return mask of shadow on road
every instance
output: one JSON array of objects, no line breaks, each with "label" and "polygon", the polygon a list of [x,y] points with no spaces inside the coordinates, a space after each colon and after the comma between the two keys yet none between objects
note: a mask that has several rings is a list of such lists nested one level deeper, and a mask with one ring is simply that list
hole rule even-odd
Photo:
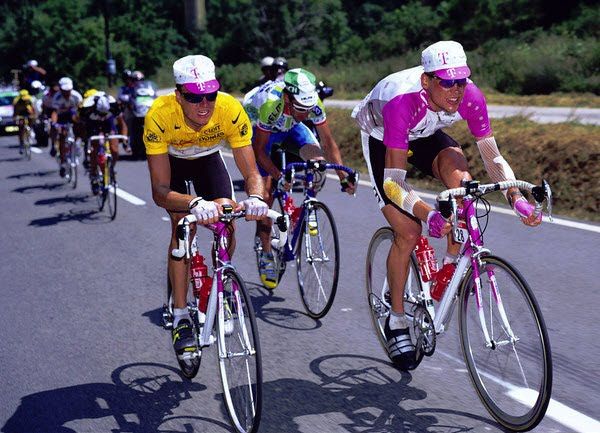
[{"label": "shadow on road", "polygon": [[[3,433],[72,433],[82,431],[101,431],[143,433],[163,431],[158,428],[181,402],[192,398],[192,394],[206,390],[206,386],[183,379],[176,368],[156,363],[133,363],[117,368],[111,375],[112,383],[90,383],[40,392],[23,397],[18,408],[2,428]],[[203,425],[210,423],[227,427],[222,422],[204,419]],[[95,430],[90,430],[90,425],[97,426]],[[91,419],[97,420],[90,424]]]},{"label": "shadow on road", "polygon": [[[286,300],[279,295],[285,289],[281,286],[273,290],[266,289],[260,284],[245,281],[250,293],[256,317],[261,320],[274,326],[287,329],[300,330],[312,330],[320,328],[322,324],[320,320],[314,320],[302,311],[281,307],[273,306],[272,303],[280,303]],[[290,295],[289,291],[286,291],[285,295]]]},{"label": "shadow on road", "polygon": [[[426,392],[411,385],[412,375],[398,371],[388,362],[368,356],[337,354],[320,357],[311,362],[310,369],[314,376],[303,379],[282,378],[263,384],[263,407],[260,431],[268,433],[299,433],[304,431],[307,423],[313,424],[315,431],[331,431],[332,423],[337,425],[336,432],[420,433],[476,431],[473,427],[475,420],[478,432],[488,426],[497,427],[491,420],[465,412],[434,408],[404,409],[426,398]],[[176,368],[158,363],[131,363],[118,368],[111,373],[112,383],[90,383],[40,392],[23,397],[18,408],[2,428],[3,433],[72,433],[80,431],[109,431],[114,433],[219,432],[231,431],[224,408],[221,403],[222,418],[218,420],[195,414],[202,413],[202,400],[206,401],[207,395],[197,393],[206,391],[222,402],[222,394],[209,392],[197,377],[193,382],[183,379]],[[187,416],[182,402],[191,399],[196,412]],[[304,416],[302,427],[297,422]],[[464,424],[459,423],[461,418],[467,420]]]},{"label": "shadow on road", "polygon": [[86,224],[103,224],[111,222],[110,216],[105,213],[99,213],[96,209],[92,210],[73,210],[66,212],[61,212],[53,216],[35,219],[30,221],[29,225],[37,227],[45,227],[54,225],[65,222],[75,221]]},{"label": "shadow on road", "polygon": [[54,190],[62,188],[66,186],[66,183],[63,181],[56,183],[49,183],[19,187],[12,190],[12,192],[26,193],[38,190]]},{"label": "shadow on road", "polygon": [[78,203],[87,203],[90,199],[90,195],[85,193],[81,193],[83,194],[74,195],[60,196],[46,199],[38,200],[33,204],[38,205],[52,206],[56,204],[67,203],[75,204]]},{"label": "shadow on road", "polygon": [[57,169],[54,170],[38,171],[33,172],[29,172],[18,174],[7,176],[6,179],[21,179],[31,177],[43,177],[51,175],[55,175],[59,173]]}]

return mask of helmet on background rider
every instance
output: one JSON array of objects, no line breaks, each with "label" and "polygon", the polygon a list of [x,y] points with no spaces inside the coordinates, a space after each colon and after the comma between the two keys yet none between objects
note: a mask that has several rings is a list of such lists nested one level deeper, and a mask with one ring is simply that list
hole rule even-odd
[{"label": "helmet on background rider", "polygon": [[95,98],[95,103],[94,107],[97,112],[103,114],[108,114],[110,111],[110,102],[108,97],[104,94],[101,95]]},{"label": "helmet on background rider", "polygon": [[273,67],[274,59],[274,58],[270,56],[266,56],[265,58],[264,56],[260,63],[261,70],[265,73],[265,69],[270,68],[272,65]]},{"label": "helmet on background rider", "polygon": [[84,99],[97,93],[98,91],[98,90],[94,88],[89,88],[91,89],[88,89],[84,92],[83,97]]},{"label": "helmet on background rider", "polygon": [[37,60],[32,60],[34,59],[27,61],[26,66],[30,68],[37,67],[38,65],[38,64]]},{"label": "helmet on background rider", "polygon": [[32,91],[34,94],[38,94],[44,91],[45,90],[45,86],[43,85],[41,81],[37,80],[33,80],[35,81],[32,81],[30,86],[31,86]]},{"label": "helmet on background rider", "polygon": [[136,70],[131,73],[131,78],[135,81],[141,81],[145,79],[144,74],[140,71]]},{"label": "helmet on background rider", "polygon": [[279,69],[286,71],[289,69],[287,60],[283,57],[276,57],[273,62],[273,66]]},{"label": "helmet on background rider", "polygon": [[271,79],[276,80],[280,80],[283,78],[283,74],[285,74],[288,70],[289,69],[287,60],[283,57],[276,57],[274,60],[272,68],[274,78]]},{"label": "helmet on background rider", "polygon": [[31,97],[29,92],[27,89],[23,89],[19,91],[19,96],[21,100],[29,100]]},{"label": "helmet on background rider", "polygon": [[126,82],[131,79],[131,75],[132,71],[128,69],[124,69],[122,72],[122,79],[125,83]]},{"label": "helmet on background rider", "polygon": [[291,97],[294,106],[303,110],[307,110],[317,105],[319,99],[316,87],[316,77],[310,72],[301,68],[295,68],[286,72],[283,78],[285,86],[285,90]]}]

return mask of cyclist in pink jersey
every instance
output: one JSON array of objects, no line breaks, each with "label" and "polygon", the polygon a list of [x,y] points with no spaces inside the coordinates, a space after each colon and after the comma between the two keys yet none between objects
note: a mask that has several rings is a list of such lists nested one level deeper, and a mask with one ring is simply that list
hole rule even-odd
[{"label": "cyclist in pink jersey", "polygon": [[[392,309],[385,325],[388,353],[393,362],[402,370],[412,369],[415,357],[415,349],[408,330],[409,323],[404,314],[403,296],[410,256],[421,233],[421,222],[426,223],[429,235],[439,238],[449,233],[450,225],[439,212],[421,200],[405,178],[407,162],[421,171],[438,179],[448,188],[459,187],[462,179],[471,179],[466,159],[458,143],[441,130],[460,120],[465,120],[476,142],[489,176],[493,182],[515,178],[513,171],[499,152],[489,120],[484,94],[469,78],[471,74],[463,47],[455,41],[439,41],[423,50],[420,66],[394,73],[382,79],[351,113],[361,128],[363,151],[380,208],[394,232],[394,239],[387,262],[387,276],[391,291]],[[535,226],[541,223],[541,215],[536,218],[533,214],[534,208],[521,194],[516,187],[507,191],[507,199],[517,215],[526,225]],[[444,267],[454,267],[460,245],[453,242],[449,235],[447,253],[443,260]],[[454,270],[442,268],[438,275]]]}]

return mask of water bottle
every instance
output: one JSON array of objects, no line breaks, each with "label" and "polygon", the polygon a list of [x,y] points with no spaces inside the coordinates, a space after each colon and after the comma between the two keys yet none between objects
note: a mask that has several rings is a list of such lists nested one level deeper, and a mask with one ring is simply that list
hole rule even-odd
[{"label": "water bottle", "polygon": [[437,272],[437,262],[434,250],[430,245],[426,237],[420,235],[420,237],[415,248],[415,252],[422,280],[426,282],[431,280]]},{"label": "water bottle", "polygon": [[294,202],[292,196],[288,194],[285,199],[283,205],[283,210],[287,215],[291,216],[295,208]]},{"label": "water bottle", "polygon": [[212,284],[212,279],[208,274],[208,269],[204,261],[204,257],[199,252],[195,252],[192,256],[190,265],[194,295],[199,299],[198,306],[199,310],[203,313],[206,312],[208,300]]},{"label": "water bottle", "polygon": [[433,300],[440,301],[446,289],[446,288],[452,277],[456,268],[456,264],[452,263],[445,263],[435,277],[435,281],[432,286],[430,294]]}]

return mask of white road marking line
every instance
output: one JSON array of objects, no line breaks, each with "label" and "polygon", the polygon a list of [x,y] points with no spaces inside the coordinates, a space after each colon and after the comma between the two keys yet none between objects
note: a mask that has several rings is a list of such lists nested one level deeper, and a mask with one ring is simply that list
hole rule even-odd
[{"label": "white road marking line", "polygon": [[40,154],[44,152],[40,149],[36,147],[30,147],[31,152],[33,153]]},{"label": "white road marking line", "polygon": [[[146,204],[147,203],[143,200],[127,192],[120,188],[117,188],[117,196],[135,205],[141,206]],[[112,187],[110,187],[110,192],[114,194],[114,191]]]},{"label": "white road marking line", "polygon": [[165,216],[164,215],[161,219],[164,221],[165,221],[169,222],[170,220],[170,218]]},{"label": "white road marking line", "polygon": [[[549,404],[546,415],[561,424],[579,433],[591,433],[600,432],[600,422],[565,405],[551,398]],[[515,386],[495,376],[488,373],[479,372],[481,375],[486,377],[507,389],[506,395],[521,403],[531,407],[537,398],[537,392],[532,390]],[[462,360],[444,352],[438,350],[436,352],[458,363],[465,364]]]},{"label": "white road marking line", "polygon": [[[561,218],[554,217],[552,222],[545,215],[542,220],[546,223],[559,225],[593,232],[600,233],[600,226],[573,221],[566,220]],[[492,206],[490,211],[505,214],[515,215],[513,210],[496,206]],[[421,191],[417,191],[421,197],[433,200],[437,197],[437,195]],[[371,187],[370,181],[364,180],[359,180],[359,184],[367,187]],[[326,177],[333,179],[339,179],[336,175],[329,173]],[[228,152],[222,152],[223,155],[229,157],[233,157],[232,153]]]},{"label": "white road marking line", "polygon": [[[577,432],[586,433],[591,433],[600,432],[600,423],[594,419],[570,408],[563,404],[551,399],[546,414],[550,417],[567,427]],[[529,389],[516,388],[507,392],[510,397],[530,407],[534,404],[537,398],[537,392]]]}]

